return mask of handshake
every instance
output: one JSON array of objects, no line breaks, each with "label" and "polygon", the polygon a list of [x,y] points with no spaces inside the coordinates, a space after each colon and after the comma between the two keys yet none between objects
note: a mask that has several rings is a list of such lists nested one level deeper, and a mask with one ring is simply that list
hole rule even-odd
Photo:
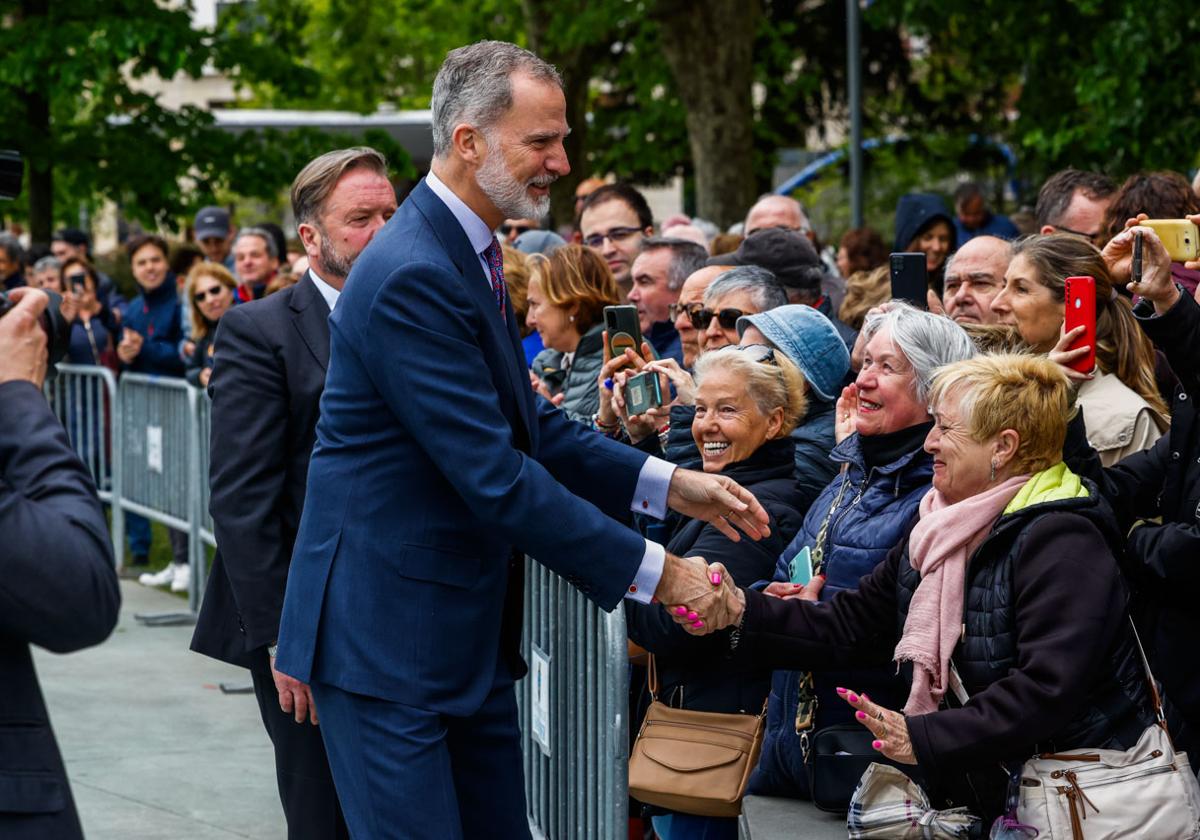
[{"label": "handshake", "polygon": [[740,623],[745,608],[745,597],[721,563],[708,564],[700,557],[681,558],[667,553],[662,577],[654,596],[665,608],[672,619],[691,635],[705,635]]}]

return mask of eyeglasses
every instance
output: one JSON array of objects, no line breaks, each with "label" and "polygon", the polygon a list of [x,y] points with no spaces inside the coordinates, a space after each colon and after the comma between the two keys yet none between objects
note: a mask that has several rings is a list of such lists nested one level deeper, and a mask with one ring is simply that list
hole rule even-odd
[{"label": "eyeglasses", "polygon": [[591,248],[600,248],[603,244],[605,239],[607,239],[615,244],[626,241],[633,236],[641,233],[643,229],[636,227],[617,227],[603,233],[595,233],[588,236],[583,239],[584,244]]},{"label": "eyeglasses", "polygon": [[507,237],[514,232],[518,236],[530,230],[537,229],[532,226],[526,225],[516,225],[502,224],[499,229],[500,233]]},{"label": "eyeglasses", "polygon": [[703,303],[698,301],[685,304],[675,303],[669,304],[668,309],[669,316],[672,321],[676,320],[681,313],[686,313],[688,318],[689,322],[693,321],[696,313],[703,309]]},{"label": "eyeglasses", "polygon": [[1068,234],[1088,240],[1099,248],[1104,244],[1105,232],[1101,231],[1093,233],[1087,233],[1068,228],[1060,225],[1055,225],[1055,232]]},{"label": "eyeglasses", "polygon": [[223,286],[216,286],[205,290],[198,290],[194,295],[195,302],[199,303],[203,302],[210,297],[214,299],[219,296],[224,288]]},{"label": "eyeglasses", "polygon": [[736,329],[738,319],[749,313],[735,308],[724,308],[718,311],[707,308],[703,308],[693,313],[689,313],[692,325],[699,330],[707,330],[715,317],[722,329],[731,330]]}]

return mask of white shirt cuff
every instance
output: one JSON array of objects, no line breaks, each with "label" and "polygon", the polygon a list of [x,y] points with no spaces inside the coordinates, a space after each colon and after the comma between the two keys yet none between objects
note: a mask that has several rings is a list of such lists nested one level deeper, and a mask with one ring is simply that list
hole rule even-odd
[{"label": "white shirt cuff", "polygon": [[647,540],[645,553],[641,564],[633,581],[628,587],[625,597],[639,603],[650,603],[662,576],[665,563],[665,549],[660,545]]},{"label": "white shirt cuff", "polygon": [[646,461],[640,471],[631,508],[634,513],[645,514],[659,520],[664,519],[667,513],[667,501],[670,483],[677,465],[662,459],[651,456]]}]

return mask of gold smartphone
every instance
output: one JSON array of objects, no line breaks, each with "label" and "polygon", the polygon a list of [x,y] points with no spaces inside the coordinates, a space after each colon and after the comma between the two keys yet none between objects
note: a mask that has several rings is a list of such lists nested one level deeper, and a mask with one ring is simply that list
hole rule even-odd
[{"label": "gold smartphone", "polygon": [[1152,228],[1164,245],[1172,261],[1179,262],[1195,261],[1200,257],[1200,231],[1194,223],[1185,219],[1149,219],[1138,224]]}]

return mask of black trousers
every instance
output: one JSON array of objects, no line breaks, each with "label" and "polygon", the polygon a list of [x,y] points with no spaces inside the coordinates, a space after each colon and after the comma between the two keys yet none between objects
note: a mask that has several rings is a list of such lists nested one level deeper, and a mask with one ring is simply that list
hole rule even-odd
[{"label": "black trousers", "polygon": [[349,840],[349,835],[336,792],[320,728],[307,721],[301,724],[280,709],[277,692],[270,672],[253,669],[251,675],[263,722],[273,744],[279,793],[288,826],[288,840]]}]

